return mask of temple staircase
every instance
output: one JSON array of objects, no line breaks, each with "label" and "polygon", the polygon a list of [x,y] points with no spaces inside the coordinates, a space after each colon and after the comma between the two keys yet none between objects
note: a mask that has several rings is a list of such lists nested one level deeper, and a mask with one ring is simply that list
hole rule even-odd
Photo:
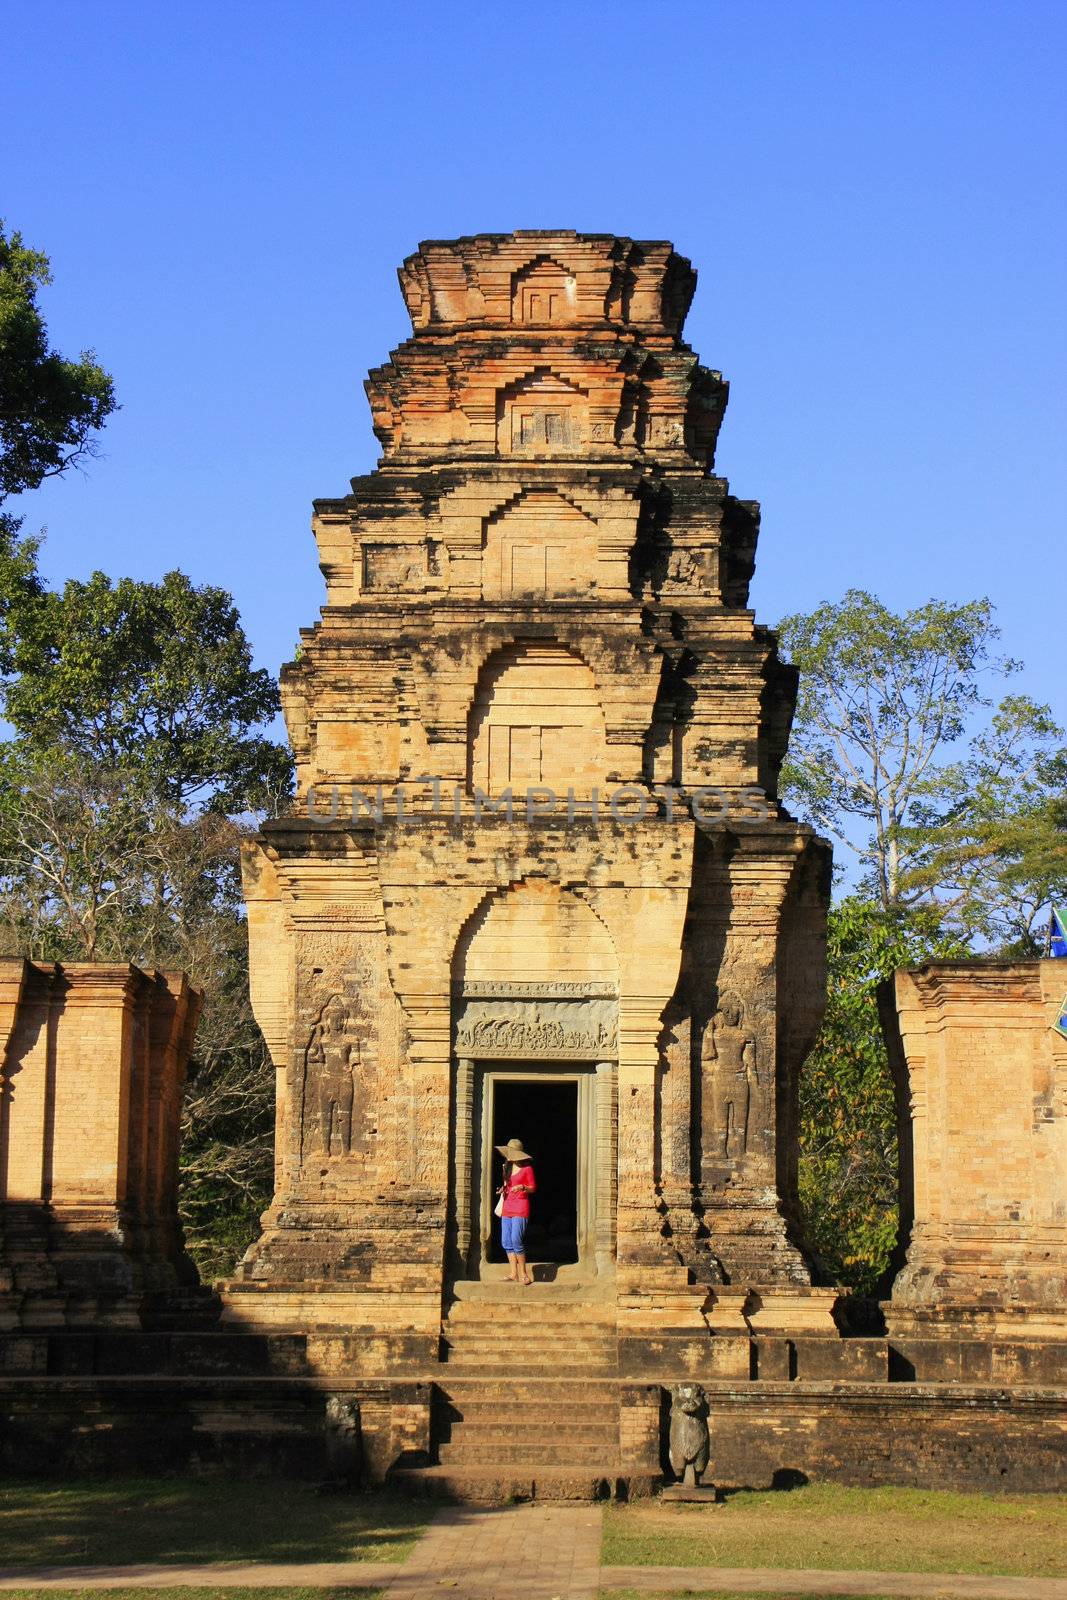
[{"label": "temple staircase", "polygon": [[443,1325],[442,1364],[435,1378],[436,1402],[434,1422],[436,1465],[395,1474],[408,1486],[472,1501],[544,1498],[588,1500],[613,1496],[620,1478],[618,1358],[614,1299],[597,1299],[588,1287],[538,1283],[527,1289],[501,1282],[456,1284],[454,1300]]}]

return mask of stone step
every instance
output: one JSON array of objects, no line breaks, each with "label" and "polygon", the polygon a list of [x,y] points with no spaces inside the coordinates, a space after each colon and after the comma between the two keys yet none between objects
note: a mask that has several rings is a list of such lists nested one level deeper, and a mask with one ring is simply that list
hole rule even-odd
[{"label": "stone step", "polygon": [[618,1442],[616,1438],[586,1445],[563,1440],[555,1444],[539,1441],[527,1448],[523,1440],[516,1441],[513,1435],[510,1442],[496,1439],[485,1442],[478,1440],[459,1440],[440,1445],[438,1452],[441,1465],[479,1466],[508,1460],[555,1467],[578,1466],[605,1472],[618,1453]]},{"label": "stone step", "polygon": [[539,1419],[544,1419],[544,1427],[616,1425],[619,1409],[618,1400],[598,1402],[560,1404],[513,1397],[509,1394],[505,1397],[498,1393],[496,1400],[487,1398],[476,1400],[454,1399],[450,1404],[458,1419],[467,1425],[488,1423],[499,1426],[502,1414],[512,1418],[525,1429],[539,1427]]},{"label": "stone step", "polygon": [[489,1316],[520,1306],[541,1314],[559,1316],[571,1316],[583,1320],[611,1320],[617,1316],[615,1297],[590,1300],[555,1295],[548,1286],[536,1283],[529,1285],[507,1285],[500,1292],[475,1299],[453,1299],[449,1301],[450,1314],[473,1316]]},{"label": "stone step", "polygon": [[469,1406],[483,1406],[500,1414],[502,1404],[567,1416],[581,1406],[614,1413],[619,1405],[619,1390],[615,1374],[582,1373],[572,1378],[542,1378],[537,1374],[523,1373],[519,1379],[512,1372],[508,1386],[502,1388],[498,1373],[482,1374],[450,1369],[433,1377],[442,1399],[462,1411]]},{"label": "stone step", "polygon": [[507,1421],[499,1412],[495,1418],[484,1415],[479,1417],[462,1416],[451,1419],[448,1428],[451,1443],[469,1438],[480,1443],[492,1442],[498,1445],[498,1459],[507,1458],[519,1440],[524,1450],[528,1442],[532,1454],[540,1441],[553,1445],[570,1442],[581,1444],[589,1442],[602,1446],[607,1439],[617,1445],[619,1430],[618,1415],[590,1418],[569,1422],[559,1415],[537,1421],[509,1413]]},{"label": "stone step", "polygon": [[442,1347],[445,1359],[452,1359],[456,1356],[509,1363],[520,1374],[526,1364],[550,1364],[562,1362],[580,1366],[615,1364],[618,1352],[615,1343],[591,1346],[582,1344],[572,1345],[560,1342],[520,1341],[488,1341],[461,1339],[445,1340]]},{"label": "stone step", "polygon": [[616,1324],[610,1323],[579,1323],[565,1319],[558,1320],[517,1317],[513,1318],[471,1319],[448,1317],[443,1324],[444,1332],[451,1330],[466,1337],[485,1338],[515,1338],[517,1334],[545,1339],[566,1338],[570,1340],[584,1339],[615,1340],[618,1336]]},{"label": "stone step", "polygon": [[587,1316],[565,1307],[544,1307],[529,1299],[521,1297],[511,1305],[496,1307],[471,1307],[454,1306],[447,1312],[445,1320],[449,1323],[466,1327],[489,1328],[493,1327],[512,1328],[518,1324],[550,1330],[578,1328],[614,1333],[619,1321],[614,1314],[599,1316]]},{"label": "stone step", "polygon": [[541,1300],[532,1289],[525,1291],[517,1290],[514,1296],[499,1302],[455,1303],[449,1309],[447,1315],[449,1321],[484,1326],[508,1320],[511,1315],[521,1316],[523,1322],[534,1321],[545,1326],[563,1326],[616,1327],[617,1315],[614,1306],[594,1309]]},{"label": "stone step", "polygon": [[446,1338],[514,1344],[519,1341],[539,1342],[547,1344],[565,1343],[569,1345],[583,1343],[616,1345],[619,1335],[614,1325],[576,1325],[572,1323],[547,1324],[519,1319],[506,1323],[494,1322],[469,1322],[450,1319],[442,1324],[442,1333]]},{"label": "stone step", "polygon": [[509,1303],[523,1293],[538,1304],[559,1305],[594,1315],[609,1310],[613,1313],[614,1295],[610,1288],[596,1289],[588,1283],[578,1283],[538,1280],[526,1290],[508,1280],[502,1269],[500,1276],[484,1280],[457,1280],[450,1286],[454,1303],[465,1307]]},{"label": "stone step", "polygon": [[547,1378],[611,1377],[616,1375],[616,1364],[613,1360],[589,1361],[574,1360],[567,1356],[554,1361],[531,1357],[525,1352],[517,1360],[515,1355],[509,1357],[445,1352],[442,1363],[454,1372],[499,1380],[506,1379],[516,1382],[526,1378],[534,1379]]},{"label": "stone step", "polygon": [[547,1342],[518,1340],[506,1341],[487,1341],[465,1338],[444,1339],[440,1347],[445,1352],[453,1351],[499,1360],[509,1360],[520,1372],[526,1360],[539,1362],[556,1361],[584,1364],[591,1362],[615,1361],[618,1349],[614,1341],[609,1344],[593,1346],[581,1343],[573,1344],[559,1340]]},{"label": "stone step", "polygon": [[652,1495],[661,1482],[660,1475],[614,1464],[595,1470],[581,1466],[528,1466],[518,1470],[513,1462],[503,1461],[497,1464],[484,1463],[472,1468],[453,1465],[396,1469],[390,1475],[389,1482],[406,1493],[446,1498],[460,1503],[503,1504],[530,1500],[583,1502],[643,1498]]},{"label": "stone step", "polygon": [[473,1316],[456,1316],[454,1312],[444,1319],[445,1328],[461,1329],[466,1333],[479,1334],[496,1332],[513,1334],[517,1329],[528,1330],[547,1337],[587,1335],[591,1337],[617,1337],[617,1323],[611,1319],[580,1321],[572,1317],[536,1314],[526,1316],[517,1312],[513,1315]]},{"label": "stone step", "polygon": [[543,1364],[557,1362],[566,1362],[583,1366],[608,1363],[614,1364],[618,1355],[616,1343],[592,1346],[580,1344],[572,1345],[557,1341],[543,1343],[539,1341],[485,1341],[465,1339],[447,1339],[440,1345],[447,1360],[451,1353],[508,1362],[520,1373],[526,1363]]}]

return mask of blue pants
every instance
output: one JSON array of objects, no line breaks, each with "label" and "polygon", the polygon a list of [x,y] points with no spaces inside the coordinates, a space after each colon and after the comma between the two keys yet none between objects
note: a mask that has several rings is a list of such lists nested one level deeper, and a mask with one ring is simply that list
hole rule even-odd
[{"label": "blue pants", "polygon": [[501,1220],[502,1228],[501,1238],[504,1251],[509,1254],[519,1255],[524,1253],[524,1244],[528,1218],[521,1217],[503,1216]]}]

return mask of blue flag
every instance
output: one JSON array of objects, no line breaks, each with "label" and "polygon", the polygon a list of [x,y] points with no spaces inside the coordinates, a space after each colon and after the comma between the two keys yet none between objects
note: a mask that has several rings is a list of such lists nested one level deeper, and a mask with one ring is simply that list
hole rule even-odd
[{"label": "blue flag", "polygon": [[1052,1026],[1058,1032],[1065,1038],[1067,1038],[1067,997],[1066,995],[1060,1009],[1059,1014]]},{"label": "blue flag", "polygon": [[1049,934],[1049,953],[1052,958],[1067,958],[1067,914],[1054,905],[1051,909],[1051,918]]}]

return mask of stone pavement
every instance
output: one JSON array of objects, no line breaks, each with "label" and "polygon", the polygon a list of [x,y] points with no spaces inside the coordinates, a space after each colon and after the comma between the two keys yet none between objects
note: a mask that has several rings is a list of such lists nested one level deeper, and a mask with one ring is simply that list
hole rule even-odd
[{"label": "stone pavement", "polygon": [[532,1504],[498,1508],[454,1507],[440,1513],[387,1591],[390,1600],[439,1600],[450,1592],[477,1600],[554,1600],[596,1600],[600,1581],[601,1510],[593,1505]]},{"label": "stone pavement", "polygon": [[207,1564],[191,1566],[55,1567],[44,1569],[0,1569],[0,1589],[76,1589],[203,1587],[335,1587],[379,1589],[391,1600],[443,1600],[450,1595],[474,1600],[594,1600],[602,1592],[627,1589],[650,1595],[710,1593],[810,1595],[816,1600],[839,1596],[882,1596],[913,1600],[1067,1600],[1067,1579],[800,1570],[600,1566],[601,1512],[595,1505],[531,1504],[496,1508],[461,1506],[441,1510],[403,1565],[363,1562]]}]

